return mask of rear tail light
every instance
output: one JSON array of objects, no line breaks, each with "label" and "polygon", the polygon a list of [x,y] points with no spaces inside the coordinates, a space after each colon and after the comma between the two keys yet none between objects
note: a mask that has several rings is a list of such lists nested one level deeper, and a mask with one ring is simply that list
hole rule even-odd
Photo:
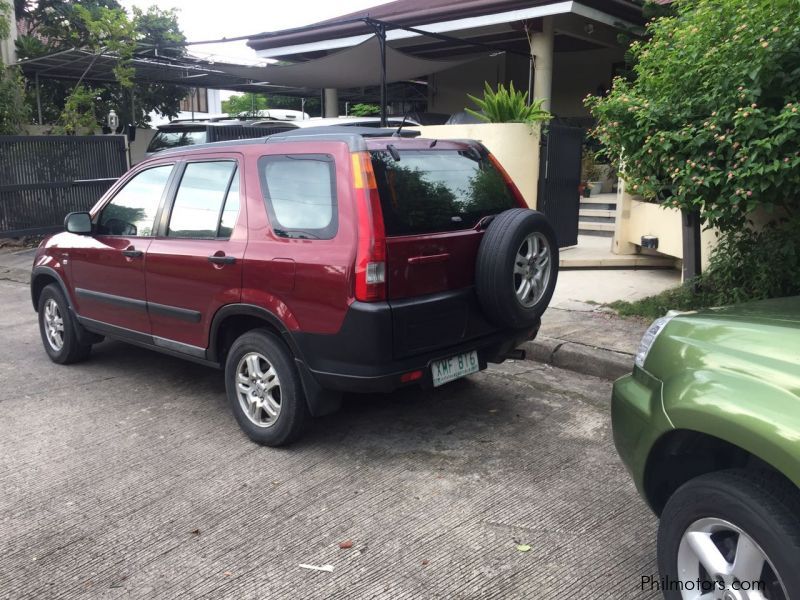
[{"label": "rear tail light", "polygon": [[358,234],[358,240],[355,267],[355,298],[360,301],[378,301],[386,298],[386,247],[384,226],[378,191],[369,152],[357,152],[352,154],[353,183],[356,194]]},{"label": "rear tail light", "polygon": [[528,205],[519,189],[507,172],[500,163],[495,156],[489,153],[488,158],[491,163],[502,176],[513,195],[519,207],[524,208],[528,208]]},{"label": "rear tail light", "polygon": [[401,383],[406,383],[422,379],[423,375],[423,370],[415,370],[401,375]]}]

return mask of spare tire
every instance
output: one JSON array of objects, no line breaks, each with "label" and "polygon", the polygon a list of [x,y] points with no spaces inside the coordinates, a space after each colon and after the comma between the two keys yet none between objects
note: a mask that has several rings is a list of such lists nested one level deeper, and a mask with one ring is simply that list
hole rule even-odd
[{"label": "spare tire", "polygon": [[505,211],[493,219],[484,235],[478,251],[476,269],[476,291],[483,310],[490,321],[500,327],[522,328],[534,325],[545,311],[552,297],[557,280],[559,259],[558,247],[554,231],[542,213],[528,209],[519,208]]}]

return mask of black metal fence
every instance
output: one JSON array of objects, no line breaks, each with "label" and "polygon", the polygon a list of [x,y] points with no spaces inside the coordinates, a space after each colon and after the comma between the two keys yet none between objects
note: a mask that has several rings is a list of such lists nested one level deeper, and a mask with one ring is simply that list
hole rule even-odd
[{"label": "black metal fence", "polygon": [[543,134],[541,147],[538,195],[538,209],[547,216],[555,231],[559,247],[573,246],[577,244],[579,222],[579,189],[581,169],[581,153],[584,133],[584,129],[568,126],[554,120],[546,126],[546,130]]},{"label": "black metal fence", "polygon": [[88,210],[129,167],[124,136],[0,136],[0,238],[44,233],[62,228],[65,214],[72,211]]}]

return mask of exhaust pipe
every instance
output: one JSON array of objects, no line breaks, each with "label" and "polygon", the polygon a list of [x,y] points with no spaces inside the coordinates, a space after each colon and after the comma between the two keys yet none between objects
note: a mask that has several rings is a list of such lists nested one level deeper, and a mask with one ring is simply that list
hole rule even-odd
[{"label": "exhaust pipe", "polygon": [[525,360],[526,356],[526,351],[523,349],[516,349],[506,353],[504,358],[506,359]]}]

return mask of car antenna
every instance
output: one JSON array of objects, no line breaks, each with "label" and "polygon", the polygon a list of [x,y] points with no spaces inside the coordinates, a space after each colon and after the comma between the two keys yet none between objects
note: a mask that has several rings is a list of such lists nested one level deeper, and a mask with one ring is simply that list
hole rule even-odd
[{"label": "car antenna", "polygon": [[401,135],[402,128],[405,126],[408,115],[408,113],[406,113],[403,118],[402,121],[396,131],[394,132],[392,137],[400,137]]}]

